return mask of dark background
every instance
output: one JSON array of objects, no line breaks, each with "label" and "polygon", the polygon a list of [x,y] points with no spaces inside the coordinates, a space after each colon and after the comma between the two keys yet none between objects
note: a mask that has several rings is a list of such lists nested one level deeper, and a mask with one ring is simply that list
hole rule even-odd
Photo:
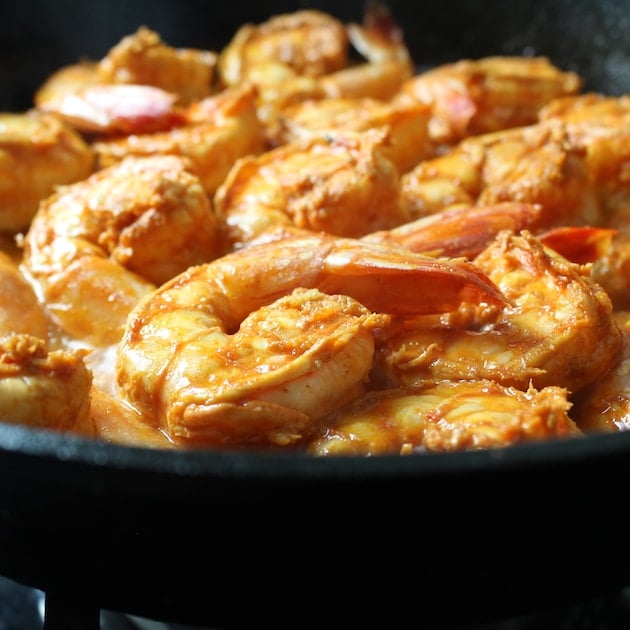
[{"label": "dark background", "polygon": [[[159,32],[165,42],[174,46],[205,48],[217,51],[227,43],[238,27],[246,21],[258,23],[275,14],[310,7],[322,9],[346,21],[361,21],[364,5],[363,0],[336,1],[322,0],[318,2],[278,0],[270,2],[183,0],[1,0],[0,8],[0,110],[23,110],[31,105],[33,92],[51,72],[63,65],[74,63],[82,57],[99,59],[124,36],[145,25]],[[419,70],[443,62],[496,54],[545,55],[562,68],[579,72],[586,80],[586,88],[618,95],[630,91],[630,0],[424,0],[420,2],[390,0],[389,5],[396,19],[403,29],[408,46]]]}]

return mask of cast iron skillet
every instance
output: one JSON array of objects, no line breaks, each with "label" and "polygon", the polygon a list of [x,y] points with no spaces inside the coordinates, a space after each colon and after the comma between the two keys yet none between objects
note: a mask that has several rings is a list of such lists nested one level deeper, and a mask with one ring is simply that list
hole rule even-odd
[{"label": "cast iron skillet", "polygon": [[[356,626],[389,628],[485,621],[576,601],[630,584],[630,549],[625,532],[626,480],[630,463],[630,434],[607,435],[482,452],[396,457],[311,459],[296,455],[273,456],[260,453],[164,452],[110,445],[0,423],[0,574],[47,591],[47,628],[70,628],[66,612],[82,616],[82,629],[97,628],[100,607],[163,620],[222,628],[263,626],[286,627]],[[630,43],[627,38],[630,1],[519,1],[426,0],[421,4],[391,1],[418,67],[489,54],[540,54],[586,78],[585,88],[616,95],[630,92]],[[362,2],[277,2],[253,5],[237,0],[219,4],[197,0],[122,3],[24,0],[3,7],[5,28],[0,32],[0,108],[18,111],[30,106],[33,91],[50,72],[83,56],[98,58],[123,36],[146,23],[173,45],[219,49],[244,20],[259,22],[273,14],[313,5],[347,20],[360,20]]]}]

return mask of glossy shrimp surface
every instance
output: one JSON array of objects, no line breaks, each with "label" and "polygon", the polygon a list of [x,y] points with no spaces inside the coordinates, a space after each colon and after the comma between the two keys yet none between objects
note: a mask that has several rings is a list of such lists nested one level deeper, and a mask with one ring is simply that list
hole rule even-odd
[{"label": "glossy shrimp surface", "polygon": [[240,248],[268,229],[276,226],[290,225],[315,231],[325,231],[338,236],[354,237],[403,223],[408,218],[400,202],[399,174],[393,163],[380,152],[386,138],[386,130],[371,129],[364,132],[324,135],[297,141],[251,157],[242,159],[235,164],[214,197],[215,210],[225,226],[225,241],[228,248]]},{"label": "glossy shrimp surface", "polygon": [[214,194],[236,160],[242,157],[262,152],[265,140],[263,126],[258,117],[255,105],[255,93],[251,87],[229,89],[193,103],[184,111],[180,123],[168,129],[151,133],[135,133],[121,137],[99,138],[91,144],[99,168],[108,167],[128,156],[174,155],[184,157],[192,162],[192,166],[208,195]]},{"label": "glossy shrimp surface", "polygon": [[571,405],[567,399],[567,391],[557,387],[547,387],[539,391],[531,387],[525,391],[501,385],[491,380],[453,381],[444,380],[436,382],[427,381],[415,388],[402,388],[370,392],[333,414],[322,429],[308,440],[307,453],[316,456],[351,455],[370,456],[388,454],[408,455],[421,452],[447,452],[505,447],[519,443],[580,436],[580,431],[568,414]]},{"label": "glossy shrimp surface", "polygon": [[40,304],[34,291],[11,258],[0,252],[0,401],[3,421],[57,430],[73,431],[90,435],[93,433],[89,416],[89,399],[92,376],[84,361],[84,352],[50,348],[48,340],[52,326]]},{"label": "glossy shrimp surface", "polygon": [[582,391],[576,398],[573,416],[578,426],[586,433],[596,433],[626,431],[630,429],[630,311],[616,311],[615,318],[619,324],[623,337],[621,355],[618,362],[613,365],[610,370]]},{"label": "glossy shrimp surface", "polygon": [[95,159],[92,150],[78,133],[55,117],[33,111],[25,113],[0,113],[0,232],[15,234],[27,228],[37,209],[39,202],[53,192],[55,187],[83,179],[93,171]]},{"label": "glossy shrimp surface", "polygon": [[[72,102],[74,97],[82,97],[93,86],[124,85],[156,87],[156,92],[167,93],[184,105],[210,95],[213,90],[213,83],[217,61],[217,53],[207,50],[176,48],[163,41],[159,34],[142,25],[137,31],[124,37],[100,60],[83,60],[61,68],[51,74],[37,90],[33,100],[38,108],[59,111],[62,104]],[[113,90],[113,94],[125,95],[125,90]],[[106,95],[106,90],[99,93]]]},{"label": "glossy shrimp surface", "polygon": [[371,368],[374,349],[374,331],[387,324],[391,311],[432,312],[453,308],[464,300],[499,302],[503,297],[470,263],[434,259],[349,239],[313,234],[249,247],[185,272],[143,299],[131,314],[118,352],[117,379],[121,392],[151,425],[163,428],[173,439],[194,445],[289,445],[300,440],[313,422],[361,392]]},{"label": "glossy shrimp surface", "polygon": [[270,140],[275,145],[285,144],[302,139],[325,134],[349,131],[363,131],[374,128],[384,127],[388,128],[388,141],[383,147],[383,154],[392,161],[401,173],[408,171],[419,162],[434,155],[435,149],[428,132],[429,112],[427,107],[419,103],[401,104],[397,105],[373,98],[360,98],[340,97],[301,101],[282,110],[278,113],[277,128]]},{"label": "glossy shrimp surface", "polygon": [[173,156],[155,156],[143,158],[130,158],[93,174],[86,180],[61,188],[43,202],[24,239],[23,265],[40,290],[47,308],[56,322],[72,337],[101,346],[118,341],[122,327],[130,309],[149,290],[192,265],[217,256],[216,220],[209,200],[198,178],[189,170],[186,160]]},{"label": "glossy shrimp surface", "polygon": [[475,258],[474,263],[495,282],[509,301],[498,313],[486,314],[479,318],[469,312],[461,313],[455,318],[427,324],[422,322],[403,322],[381,346],[376,364],[378,379],[390,386],[416,384],[425,379],[489,379],[524,390],[530,385],[539,388],[551,385],[563,387],[573,393],[599,378],[617,362],[621,347],[621,334],[612,314],[612,305],[607,293],[590,277],[588,268],[570,262],[546,247],[526,230],[516,236],[508,231],[499,233],[495,241]]},{"label": "glossy shrimp surface", "polygon": [[468,136],[484,134],[535,123],[542,108],[554,99],[578,93],[583,81],[576,73],[561,70],[544,57],[491,56],[478,59],[465,59],[435,67],[415,75],[403,82],[396,99],[419,101],[430,106],[432,113],[430,129],[433,141],[451,146]]}]

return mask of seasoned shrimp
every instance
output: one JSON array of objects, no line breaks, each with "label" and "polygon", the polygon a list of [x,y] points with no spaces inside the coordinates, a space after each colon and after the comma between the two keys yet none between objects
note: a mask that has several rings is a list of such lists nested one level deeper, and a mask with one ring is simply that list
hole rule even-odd
[{"label": "seasoned shrimp", "polygon": [[383,154],[395,164],[400,173],[408,171],[420,161],[434,156],[435,150],[428,133],[429,109],[421,104],[395,105],[372,98],[360,98],[341,97],[302,101],[279,111],[275,132],[269,131],[270,141],[273,146],[322,135],[327,132],[342,133],[349,131],[364,131],[372,128],[385,127],[389,130],[388,142],[382,148]]},{"label": "seasoned shrimp", "polygon": [[[177,101],[185,105],[210,95],[213,89],[213,83],[218,54],[213,51],[175,48],[163,42],[158,33],[142,25],[136,32],[124,37],[100,60],[84,60],[61,68],[48,77],[35,93],[34,100],[36,107],[43,109],[58,109],[58,104],[66,101],[69,97],[76,96],[93,86],[120,85],[151,86],[176,97]],[[123,90],[115,93],[123,95],[127,93]]]},{"label": "seasoned shrimp", "polygon": [[0,421],[91,434],[92,428],[89,417],[89,396],[92,377],[84,361],[84,350],[49,349],[48,342],[51,325],[31,286],[21,274],[15,263],[10,257],[0,252]]},{"label": "seasoned shrimp", "polygon": [[617,309],[630,309],[630,213],[630,180],[628,176],[628,166],[630,162],[630,96],[610,97],[592,93],[555,100],[542,110],[540,116],[543,123],[564,125],[574,145],[584,150],[593,188],[596,192],[602,210],[598,225],[616,230],[616,234],[609,246],[593,264],[593,276],[608,292]]},{"label": "seasoned shrimp", "polygon": [[618,362],[614,364],[611,369],[582,391],[576,396],[574,409],[572,415],[580,429],[587,433],[613,432],[630,430],[630,311],[616,311],[614,316],[621,329],[623,337],[622,352]]},{"label": "seasoned shrimp", "polygon": [[430,106],[433,113],[430,126],[431,136],[436,143],[452,145],[469,136],[490,133],[514,127],[529,125],[537,122],[540,109],[555,98],[577,94],[582,85],[582,80],[576,73],[562,71],[544,57],[492,56],[474,60],[466,59],[438,66],[407,79],[395,98],[404,101],[419,101]]},{"label": "seasoned shrimp", "polygon": [[575,393],[607,372],[617,361],[621,347],[621,334],[612,314],[612,304],[604,290],[590,278],[589,267],[572,263],[549,249],[526,230],[517,235],[504,230],[473,262],[501,289],[509,303],[493,313],[476,313],[464,310],[454,316],[428,321],[403,320],[384,333],[377,355],[374,379],[385,387],[416,384],[425,379],[492,379],[504,385],[526,390],[530,384],[538,389],[555,384]]},{"label": "seasoned shrimp", "polygon": [[209,50],[173,47],[163,42],[159,34],[145,26],[141,26],[136,32],[125,37],[107,53],[105,57],[98,62],[96,69],[99,81],[105,83],[146,85],[158,87],[167,92],[177,95],[180,102],[185,105],[204,98],[212,94],[214,77],[219,53]]},{"label": "seasoned shrimp", "polygon": [[71,183],[87,177],[94,169],[94,155],[90,148],[78,133],[55,117],[31,111],[25,113],[0,113],[0,232],[15,234],[27,228],[37,209],[39,202],[53,192],[56,186]]},{"label": "seasoned shrimp", "polygon": [[161,428],[175,441],[191,445],[253,445],[284,446],[297,443],[315,422],[362,391],[373,362],[374,332],[387,324],[391,312],[438,312],[456,307],[463,301],[496,303],[504,298],[470,262],[441,260],[367,243],[317,233],[244,248],[207,264],[191,268],[141,300],[128,319],[124,336],[118,348],[117,380],[120,391],[151,425]]},{"label": "seasoned shrimp", "polygon": [[538,391],[531,387],[523,391],[488,380],[472,381],[423,382],[414,388],[404,388],[369,392],[326,419],[319,431],[309,441],[306,453],[316,456],[349,455],[369,456],[387,454],[407,455],[422,452],[447,452],[505,447],[524,442],[581,436],[582,434],[568,414],[571,405],[567,399],[567,391],[559,387],[550,386]]},{"label": "seasoned shrimp", "polygon": [[48,310],[56,323],[72,337],[90,345],[107,346],[119,340],[126,317],[139,298],[161,283],[192,265],[211,259],[217,255],[216,220],[209,201],[197,177],[189,171],[186,160],[175,156],[157,156],[141,158],[131,157],[109,168],[98,171],[85,180],[61,188],[43,202],[24,239],[23,266],[36,285]]},{"label": "seasoned shrimp", "polygon": [[401,193],[403,202],[412,218],[434,213],[454,204],[487,205],[508,201],[537,204],[541,206],[540,226],[599,224],[602,210],[597,191],[593,185],[583,148],[573,145],[566,129],[561,125],[534,125],[526,127],[467,138],[446,154],[420,163],[410,171],[401,176]]},{"label": "seasoned shrimp", "polygon": [[[404,80],[412,75],[412,64],[400,30],[395,24],[386,8],[372,3],[367,7],[362,26],[354,23],[346,25],[329,14],[314,9],[304,9],[291,13],[277,15],[260,24],[244,24],[220,54],[218,62],[219,75],[226,86],[236,86],[248,81],[257,87],[259,114],[264,123],[272,124],[277,113],[285,106],[308,98],[339,97],[371,97],[385,100],[393,96]],[[356,64],[350,61],[351,43],[368,61]]]},{"label": "seasoned shrimp", "polygon": [[310,138],[281,146],[261,154],[239,160],[230,171],[214,197],[215,211],[224,224],[225,232],[224,240],[228,249],[240,248],[271,227],[287,225],[349,237],[361,236],[365,233],[398,225],[408,219],[399,201],[399,177],[397,169],[380,151],[387,137],[384,129],[363,132],[326,135]]},{"label": "seasoned shrimp", "polygon": [[108,167],[128,156],[173,155],[183,156],[189,159],[207,194],[212,196],[238,158],[262,152],[265,140],[263,126],[257,115],[255,103],[255,93],[251,86],[226,90],[219,94],[191,104],[185,111],[185,122],[166,131],[142,134],[136,133],[126,137],[109,139],[101,138],[92,143],[99,169]]},{"label": "seasoned shrimp", "polygon": [[178,106],[175,96],[157,87],[138,85],[107,85],[97,84],[88,86],[66,94],[60,94],[39,105],[39,111],[55,115],[82,134],[119,135],[156,132],[168,129],[184,121],[184,113]]}]

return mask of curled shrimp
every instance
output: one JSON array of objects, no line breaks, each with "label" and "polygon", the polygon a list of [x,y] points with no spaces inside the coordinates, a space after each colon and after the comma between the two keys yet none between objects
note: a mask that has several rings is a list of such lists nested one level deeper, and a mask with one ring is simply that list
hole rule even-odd
[{"label": "curled shrimp", "polygon": [[23,240],[23,267],[37,288],[54,322],[72,338],[92,347],[109,347],[118,342],[128,313],[140,298],[162,282],[192,265],[211,259],[217,255],[216,221],[209,200],[196,176],[188,170],[188,162],[176,156],[156,156],[141,158],[129,158],[95,173],[84,181],[63,187],[43,202]]},{"label": "curled shrimp", "polygon": [[[48,77],[35,93],[34,101],[37,108],[59,110],[60,103],[75,102],[77,97],[94,86],[115,85],[147,86],[157,88],[156,92],[168,93],[183,105],[207,97],[212,91],[218,53],[206,50],[176,48],[164,43],[158,33],[142,25],[135,33],[125,36],[100,60],[84,60],[61,68]],[[124,89],[110,93],[122,96],[128,94]],[[95,95],[109,96],[107,90],[99,90]]]},{"label": "curled shrimp", "polygon": [[27,228],[37,209],[39,202],[53,192],[56,186],[71,183],[87,177],[94,168],[94,155],[87,143],[72,128],[53,116],[32,111],[25,113],[0,113],[0,231],[14,234]]},{"label": "curled shrimp", "polygon": [[612,304],[607,294],[590,276],[589,267],[572,263],[544,245],[526,230],[517,235],[503,230],[491,244],[474,259],[474,264],[498,286],[509,301],[496,312],[475,313],[461,312],[455,316],[429,321],[403,321],[386,332],[375,362],[374,380],[385,386],[413,385],[425,379],[488,379],[524,390],[531,385],[538,388],[554,385],[563,387],[574,393],[597,379],[617,361],[621,347],[621,334],[612,314]]},{"label": "curled shrimp", "polygon": [[306,100],[286,107],[280,111],[277,118],[275,131],[268,130],[269,142],[274,146],[289,143],[329,132],[340,133],[351,131],[364,131],[372,128],[385,127],[389,130],[387,143],[383,145],[382,153],[393,162],[401,173],[408,171],[420,161],[434,156],[435,149],[428,132],[429,109],[421,103],[394,104],[373,98],[338,97]]},{"label": "curled shrimp", "polygon": [[178,101],[186,105],[207,97],[212,93],[218,56],[217,52],[209,50],[173,47],[164,42],[158,33],[142,25],[136,32],[122,38],[98,63],[96,69],[99,81],[104,83],[148,85],[157,87],[178,97]]},{"label": "curled shrimp", "polygon": [[418,101],[429,105],[432,111],[430,129],[432,139],[438,144],[452,145],[469,136],[490,133],[514,127],[529,125],[537,122],[540,110],[554,99],[578,93],[583,81],[576,73],[561,70],[544,57],[491,56],[474,60],[468,59],[441,65],[415,75],[405,81],[395,99]]},{"label": "curled shrimp", "polygon": [[236,160],[241,157],[262,152],[265,140],[263,126],[257,115],[254,89],[247,87],[230,89],[191,104],[184,110],[182,123],[166,130],[149,133],[135,133],[127,136],[110,138],[98,138],[91,145],[96,157],[98,167],[103,169],[129,156],[175,155],[184,157],[191,161],[194,170],[208,195],[213,195]]},{"label": "curled shrimp", "polygon": [[117,379],[119,390],[152,426],[160,427],[176,442],[192,445],[283,446],[298,443],[313,423],[362,391],[372,364],[375,330],[384,327],[392,312],[438,312],[456,307],[463,300],[496,302],[504,299],[471,263],[433,259],[417,254],[323,234],[310,234],[248,247],[182,273],[140,301],[128,319],[125,333],[118,348]]},{"label": "curled shrimp", "polygon": [[240,248],[271,227],[285,225],[316,231],[325,231],[338,236],[355,237],[373,231],[398,225],[408,219],[399,201],[399,174],[393,163],[381,154],[381,148],[387,137],[384,128],[361,132],[319,136],[284,145],[258,155],[243,158],[234,165],[214,197],[215,211],[224,224],[224,240],[228,249]]},{"label": "curled shrimp", "polygon": [[92,377],[84,361],[84,350],[51,349],[48,342],[52,327],[31,286],[22,275],[15,263],[10,257],[0,253],[0,380],[1,421],[51,429],[93,434],[89,414],[89,400]]},{"label": "curled shrimp", "polygon": [[306,453],[316,456],[351,455],[367,456],[389,454],[408,455],[421,452],[447,452],[504,447],[524,442],[582,436],[581,432],[567,413],[571,407],[566,390],[551,385],[539,391],[531,387],[525,391],[501,385],[491,380],[455,381],[444,380],[435,382],[424,382],[413,388],[401,388],[369,392],[330,416],[308,441]]},{"label": "curled shrimp", "polygon": [[434,213],[454,204],[487,205],[509,201],[536,204],[541,207],[540,228],[561,225],[599,224],[602,208],[597,191],[593,184],[583,148],[572,143],[567,128],[559,125],[534,125],[467,138],[446,154],[420,162],[417,166],[401,176],[401,193],[403,202],[412,218]]},{"label": "curled shrimp", "polygon": [[630,216],[630,186],[627,173],[630,160],[630,96],[610,97],[591,93],[556,100],[544,108],[539,115],[544,124],[559,124],[566,128],[573,144],[584,151],[592,186],[602,208],[597,226],[616,231],[609,246],[603,250],[593,266],[593,277],[606,289],[617,309],[630,309],[630,231],[628,227]]},{"label": "curled shrimp", "polygon": [[[284,106],[309,98],[340,97],[370,97],[385,100],[391,97],[412,72],[412,64],[400,30],[395,24],[385,6],[372,3],[367,7],[362,24],[345,24],[325,12],[309,9],[274,16],[261,24],[244,24],[220,54],[218,62],[219,75],[226,86],[235,86],[247,81],[256,86],[259,97],[258,105],[260,118],[269,124]],[[352,63],[350,57],[350,44],[368,60],[361,63]]]}]

